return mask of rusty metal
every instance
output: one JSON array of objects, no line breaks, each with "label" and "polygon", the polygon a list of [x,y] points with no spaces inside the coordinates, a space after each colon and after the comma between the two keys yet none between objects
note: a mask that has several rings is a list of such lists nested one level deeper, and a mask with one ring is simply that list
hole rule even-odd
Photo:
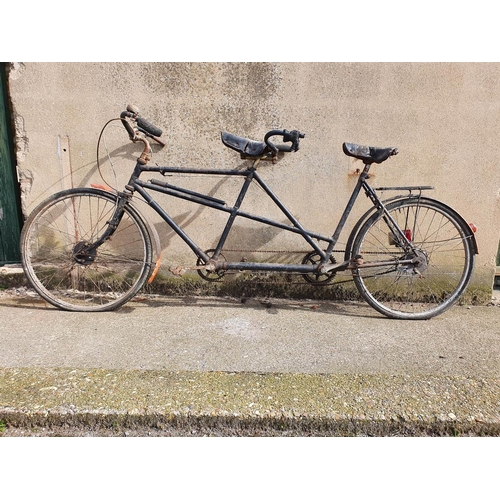
[{"label": "rusty metal", "polygon": [[151,148],[149,142],[146,138],[136,136],[136,137],[133,142],[140,141],[144,143],[144,148],[142,153],[137,161],[142,165],[147,165],[151,159]]},{"label": "rusty metal", "polygon": [[147,283],[150,284],[153,282],[159,271],[161,267],[161,263],[162,259],[161,258],[161,254],[160,254],[156,262],[155,266],[151,275],[149,278]]}]

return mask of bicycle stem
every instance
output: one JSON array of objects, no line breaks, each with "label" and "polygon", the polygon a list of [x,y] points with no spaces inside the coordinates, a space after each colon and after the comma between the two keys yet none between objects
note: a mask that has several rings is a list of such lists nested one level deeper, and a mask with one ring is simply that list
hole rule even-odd
[{"label": "bicycle stem", "polygon": [[135,139],[131,139],[135,142],[140,141],[144,143],[144,147],[143,151],[137,161],[141,164],[146,166],[151,159],[151,154],[152,150],[149,141],[144,137],[139,137],[136,135]]}]

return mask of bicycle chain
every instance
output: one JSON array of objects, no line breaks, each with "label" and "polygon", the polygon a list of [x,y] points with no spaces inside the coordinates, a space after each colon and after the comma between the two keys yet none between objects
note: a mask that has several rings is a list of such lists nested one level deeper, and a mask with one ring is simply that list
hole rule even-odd
[{"label": "bicycle chain", "polygon": [[[228,249],[224,248],[222,253],[261,253],[284,254],[293,254],[298,255],[307,254],[307,251],[303,250],[299,251],[283,250],[263,250],[241,249]],[[352,281],[352,278],[347,280],[342,281],[338,281],[334,283],[329,282],[323,283],[309,283],[310,285],[315,286],[325,286],[333,284],[338,284],[347,282]],[[307,283],[303,280],[299,281],[291,281],[287,282],[287,285],[306,285]],[[265,284],[268,282],[262,281],[253,281],[252,279],[252,283],[259,284]],[[241,272],[247,272],[245,271],[226,272],[225,274],[237,274]],[[300,275],[303,273],[290,272],[285,274],[289,275]],[[332,252],[340,253],[344,253],[344,250],[335,250]],[[220,280],[209,280],[214,282],[221,281],[224,277],[224,275],[220,277]],[[196,266],[199,267],[204,267],[202,266]]]},{"label": "bicycle chain", "polygon": [[[278,250],[265,250],[237,249],[225,249],[224,247],[223,252],[226,253],[230,252],[237,253],[263,253],[286,254],[303,254],[308,252],[302,251]],[[353,278],[352,277],[339,281],[322,283],[320,282],[315,284],[309,283],[312,286],[329,286],[352,282]],[[365,276],[363,278],[369,278],[390,273],[393,270],[389,270]],[[226,274],[237,274],[246,271],[234,271],[232,272],[227,272],[217,280],[209,280],[215,282],[222,281]],[[299,281],[293,281],[287,282],[287,285],[306,285],[307,283],[303,280]],[[194,266],[189,268],[194,270],[202,269],[206,266]],[[286,273],[288,276],[293,275],[300,275],[303,273],[292,272]],[[264,281],[252,281],[252,283],[259,284],[268,284]],[[345,253],[345,250],[333,250],[332,253]],[[379,252],[364,252],[370,254],[376,254]]]}]

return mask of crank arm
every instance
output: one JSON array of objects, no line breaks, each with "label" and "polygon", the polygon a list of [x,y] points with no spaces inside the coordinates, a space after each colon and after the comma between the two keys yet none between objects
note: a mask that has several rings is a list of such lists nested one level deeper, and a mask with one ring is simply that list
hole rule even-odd
[{"label": "crank arm", "polygon": [[332,263],[321,266],[319,270],[320,274],[325,274],[329,273],[333,271],[341,271],[352,268],[350,267],[352,263],[351,261],[343,261],[345,262],[337,263]]}]

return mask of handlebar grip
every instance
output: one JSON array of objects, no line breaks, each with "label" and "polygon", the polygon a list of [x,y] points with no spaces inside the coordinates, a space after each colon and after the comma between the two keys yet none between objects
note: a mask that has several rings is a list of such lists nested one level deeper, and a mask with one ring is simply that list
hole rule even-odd
[{"label": "handlebar grip", "polygon": [[155,137],[159,137],[162,135],[163,131],[159,128],[155,126],[145,119],[141,117],[137,117],[136,122],[139,128],[142,129],[149,134]]},{"label": "handlebar grip", "polygon": [[157,142],[163,146],[166,145],[164,141],[159,138],[162,135],[163,131],[159,128],[155,126],[147,120],[143,118],[138,116],[139,110],[134,106],[128,104],[127,110],[122,112],[120,116],[122,122],[124,126],[129,134],[130,138],[133,140],[135,136],[135,132],[130,123],[125,118],[129,118],[136,122],[138,129],[145,133],[152,138]]},{"label": "handlebar grip", "polygon": [[290,131],[286,130],[283,130],[283,142],[296,142],[298,139],[305,138],[305,134],[298,132],[300,131],[294,130]]}]

